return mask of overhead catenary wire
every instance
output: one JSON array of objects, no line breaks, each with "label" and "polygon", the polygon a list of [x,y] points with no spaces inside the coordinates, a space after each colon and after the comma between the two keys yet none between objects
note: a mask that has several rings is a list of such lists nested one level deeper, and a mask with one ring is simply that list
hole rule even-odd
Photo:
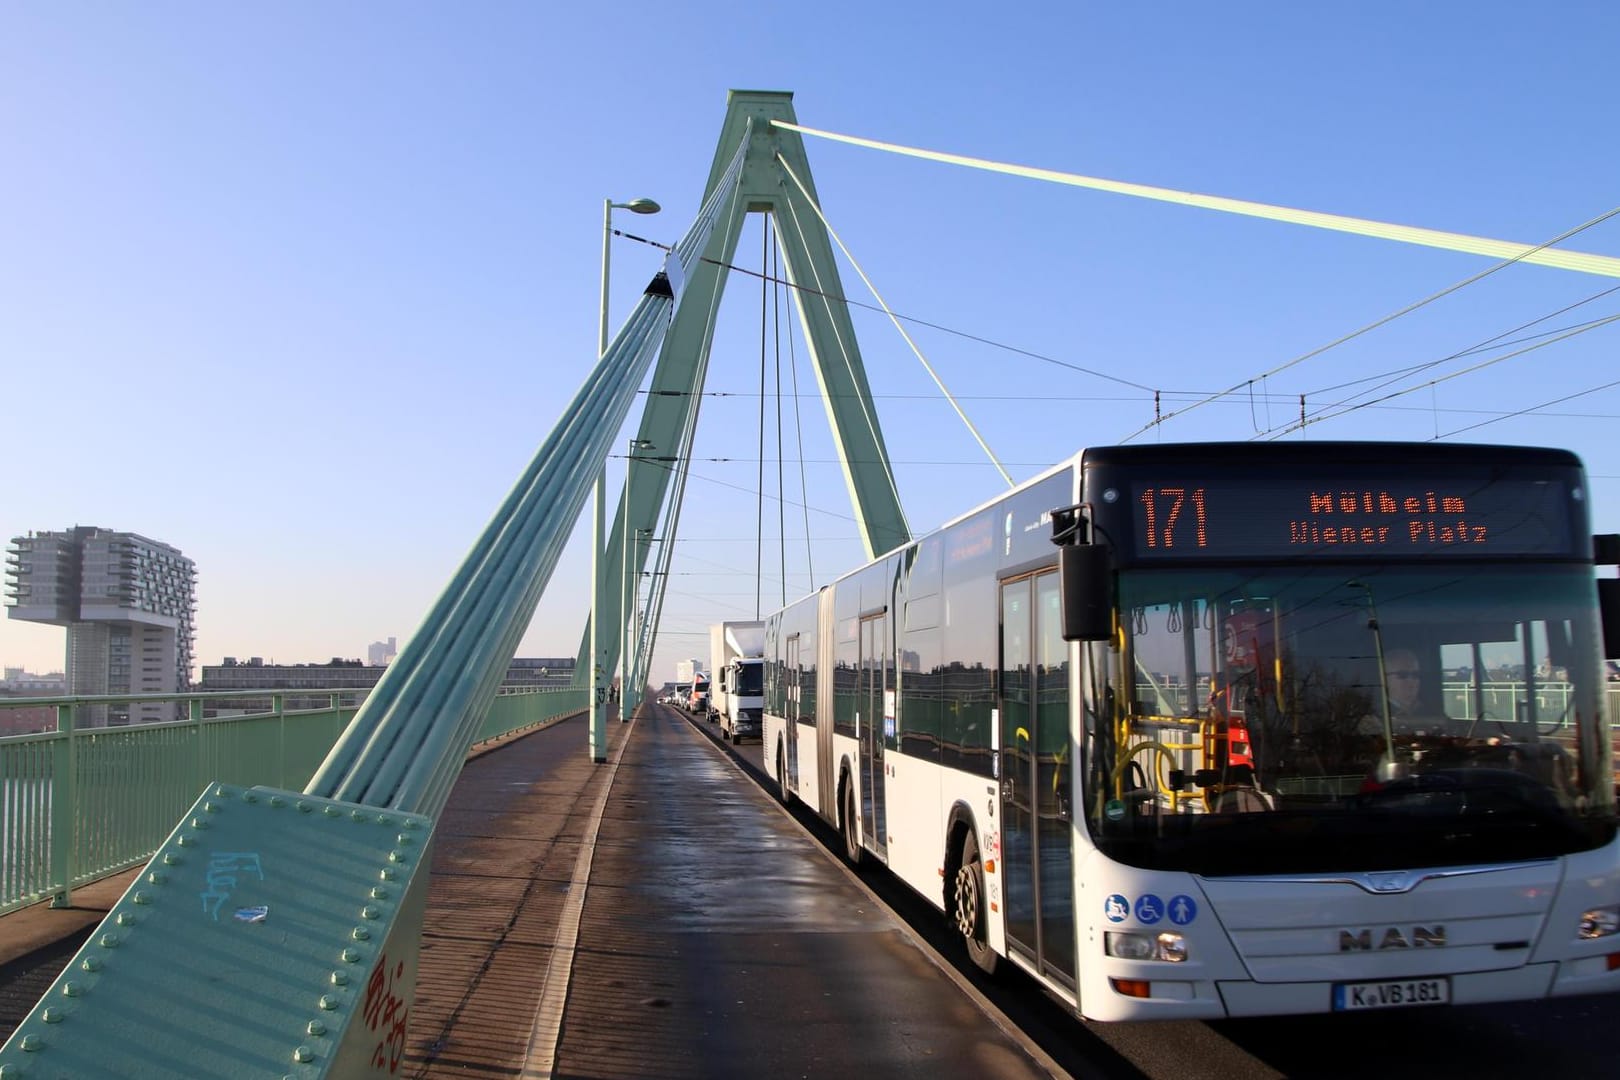
[{"label": "overhead catenary wire", "polygon": [[1195,410],[1218,398],[1237,392],[1256,380],[1263,380],[1327,352],[1521,261],[1526,261],[1532,253],[1545,250],[1549,246],[1620,214],[1620,207],[1616,207],[1539,245],[1522,251],[1439,291],[1412,303],[1327,343],[1238,383],[1219,393],[1163,416],[1156,416],[1153,420],[1128,434],[1121,441],[1126,442],[1168,420]]},{"label": "overhead catenary wire", "polygon": [[[1616,322],[1620,320],[1620,313],[1596,322],[1512,352],[1470,366],[1412,387],[1405,388],[1372,400],[1348,406],[1340,411],[1321,418],[1317,422],[1329,420],[1377,404],[1426,389],[1538,350]],[[1291,426],[1269,437],[1273,440],[1297,428]]]},{"label": "overhead catenary wire", "polygon": [[[747,493],[752,494],[752,489],[686,470],[689,478]],[[856,520],[853,515],[830,510],[803,502],[796,502],[792,500],[784,500],[822,515],[833,517],[852,522]],[[650,458],[639,458],[640,462],[645,465],[673,469],[672,463]]]},{"label": "overhead catenary wire", "polygon": [[1416,373],[1452,359],[1457,359],[1495,348],[1504,348],[1556,334],[1575,327],[1588,325],[1598,320],[1557,328],[1521,338],[1503,339],[1619,291],[1620,284],[1591,295],[1557,310],[1503,332],[1471,347],[1451,354],[1441,360],[1424,362],[1308,391],[1308,395],[1315,396],[1390,377],[1397,378]]},{"label": "overhead catenary wire", "polygon": [[1517,416],[1535,413],[1548,406],[1620,386],[1620,380],[1615,380],[1571,394],[1566,395],[1504,415],[1490,418],[1480,422],[1437,435],[1436,440],[1450,437],[1471,430]]},{"label": "overhead catenary wire", "polygon": [[[1567,331],[1592,329],[1604,323],[1602,318],[1523,337],[1515,336],[1535,326],[1620,290],[1618,285],[1600,291],[1568,305],[1503,331],[1471,346],[1440,358],[1342,384],[1335,387],[1305,392],[1310,396],[1317,396],[1334,390],[1369,382],[1376,383],[1342,399],[1317,406],[1314,410],[1308,411],[1302,405],[1300,419],[1291,422],[1280,431],[1272,429],[1261,435],[1284,434],[1301,429],[1319,418],[1328,419],[1340,414],[1359,398],[1363,398],[1409,377],[1449,362],[1497,349],[1511,348],[1515,345],[1568,335]],[[1440,412],[1437,402],[1431,402],[1431,410]],[[1424,384],[1432,390],[1434,384]]]},{"label": "overhead catenary wire", "polygon": [[[1151,393],[1154,388],[1110,373],[1059,359],[1025,348],[979,335],[920,317],[899,312],[886,312],[883,307],[778,277],[772,277],[773,283],[803,294],[816,296],[865,310],[886,313],[894,318],[1041,362]],[[706,257],[706,262],[740,274],[758,276],[759,272],[747,267]],[[668,251],[668,246],[658,241],[614,230],[616,235]]]},{"label": "overhead catenary wire", "polygon": [[[1300,418],[1263,433],[1264,437],[1281,436],[1365,407],[1398,410],[1404,407],[1386,404],[1406,393],[1433,387],[1441,380],[1433,380],[1368,401],[1357,401],[1414,375],[1448,362],[1485,352],[1487,348],[1476,347],[1455,352],[1449,356],[1344,384],[1340,388],[1369,381],[1377,383],[1339,400],[1325,403],[1308,412],[1302,409]],[[1508,348],[1528,342],[1535,343],[1530,347],[1496,359],[1504,359],[1524,354],[1544,345],[1552,344],[1611,323],[1613,317],[1605,317],[1527,337],[1500,343],[1489,348]],[[1503,416],[1516,414],[1518,410],[1489,410],[1443,407],[1435,401],[1422,409],[1436,414],[1455,412],[1492,412]],[[1488,367],[1489,363],[1469,367],[1458,374],[1466,374]],[[1593,414],[1546,414],[1549,415],[1585,416],[1591,418]]]}]

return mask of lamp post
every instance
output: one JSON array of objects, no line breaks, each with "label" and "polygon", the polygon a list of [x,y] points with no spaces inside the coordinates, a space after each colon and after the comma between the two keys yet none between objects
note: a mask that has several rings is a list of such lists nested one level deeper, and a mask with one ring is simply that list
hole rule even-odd
[{"label": "lamp post", "polygon": [[627,209],[634,213],[646,215],[658,213],[662,208],[656,201],[645,198],[637,198],[623,203],[616,203],[608,199],[604,200],[604,221],[602,246],[599,345],[599,356],[605,353],[608,342],[609,284],[611,221],[612,210],[616,208]]},{"label": "lamp post", "polygon": [[[607,638],[601,617],[603,610],[603,576],[600,564],[605,542],[606,468],[604,463],[596,478],[593,505],[593,586],[591,615],[592,691],[590,697],[590,750],[594,762],[603,763],[606,759],[605,711],[608,680],[605,655]],[[604,220],[601,267],[601,286],[599,312],[599,361],[605,354],[608,343],[611,213],[614,208],[623,208],[639,214],[656,213],[662,208],[652,199],[638,198],[625,203],[615,203],[610,199],[604,199]]]},{"label": "lamp post", "polygon": [[[624,507],[622,514],[623,526],[621,533],[622,548],[621,603],[620,620],[621,634],[621,656],[620,713],[621,722],[630,720],[634,707],[634,695],[631,689],[632,666],[630,656],[633,639],[633,629],[630,625],[630,592],[633,586],[629,542],[631,528],[631,490],[633,461],[638,450],[655,449],[654,444],[645,439],[630,438],[626,460],[626,476],[623,495]],[[637,528],[638,542],[636,551],[639,557],[639,532]]]}]

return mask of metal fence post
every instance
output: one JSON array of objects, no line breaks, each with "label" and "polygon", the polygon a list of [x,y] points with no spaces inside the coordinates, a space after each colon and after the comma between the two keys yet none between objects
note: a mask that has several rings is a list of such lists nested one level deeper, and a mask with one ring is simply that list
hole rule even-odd
[{"label": "metal fence post", "polygon": [[[277,721],[277,786],[285,790],[289,787],[286,774],[286,730],[285,695],[277,693],[272,695],[273,712]],[[329,695],[329,707],[336,709],[338,699],[338,694]]]},{"label": "metal fence post", "polygon": [[51,824],[51,875],[57,883],[51,904],[54,909],[71,907],[71,890],[78,871],[75,846],[76,792],[76,737],[74,729],[75,707],[71,704],[57,705],[57,726],[58,738],[53,753],[50,820]]},{"label": "metal fence post", "polygon": [[196,762],[197,774],[192,785],[192,791],[200,791],[205,783],[211,778],[207,764],[203,722],[204,712],[204,702],[202,698],[194,697],[189,699],[189,715],[192,723],[197,746]]}]

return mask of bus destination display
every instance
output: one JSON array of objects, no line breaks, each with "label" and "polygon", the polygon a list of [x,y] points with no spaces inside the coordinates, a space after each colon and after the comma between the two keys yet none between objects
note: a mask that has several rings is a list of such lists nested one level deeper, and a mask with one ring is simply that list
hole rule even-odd
[{"label": "bus destination display", "polygon": [[1571,488],[1566,484],[1544,480],[1499,479],[1480,483],[1440,483],[1404,482],[1344,484],[1280,483],[1273,481],[1209,482],[1192,475],[1133,485],[1130,506],[1136,558],[1275,556],[1300,555],[1363,557],[1549,555],[1571,554]]}]

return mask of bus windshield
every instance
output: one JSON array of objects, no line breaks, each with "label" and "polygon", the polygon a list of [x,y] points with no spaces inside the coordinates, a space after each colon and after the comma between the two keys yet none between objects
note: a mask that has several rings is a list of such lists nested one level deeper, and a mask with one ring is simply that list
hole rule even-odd
[{"label": "bus windshield", "polygon": [[1126,570],[1119,577],[1122,647],[1095,646],[1087,709],[1086,821],[1101,850],[1124,863],[1216,875],[1361,871],[1546,858],[1607,843],[1615,828],[1612,751],[1589,565],[1475,563],[1418,566],[1375,564]]}]

